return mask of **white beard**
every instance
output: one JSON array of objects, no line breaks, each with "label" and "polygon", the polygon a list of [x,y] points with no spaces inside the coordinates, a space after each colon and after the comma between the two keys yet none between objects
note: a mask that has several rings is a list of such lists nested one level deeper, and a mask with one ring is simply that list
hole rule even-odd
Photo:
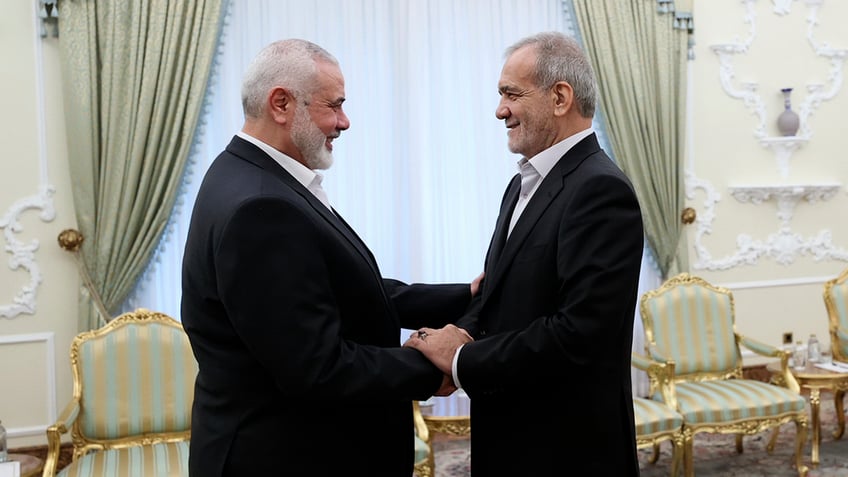
[{"label": "white beard", "polygon": [[300,151],[306,164],[310,169],[317,170],[325,170],[330,168],[333,163],[333,159],[332,152],[325,147],[325,143],[327,138],[311,119],[305,105],[300,105],[296,108],[291,133],[292,142]]}]

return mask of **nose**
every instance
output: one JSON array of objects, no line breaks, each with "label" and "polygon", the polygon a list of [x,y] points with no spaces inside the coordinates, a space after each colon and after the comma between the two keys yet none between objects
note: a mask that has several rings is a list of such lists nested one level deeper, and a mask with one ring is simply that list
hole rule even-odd
[{"label": "nose", "polygon": [[504,103],[502,99],[497,106],[496,111],[496,118],[502,120],[507,118],[511,115],[508,107]]},{"label": "nose", "polygon": [[347,130],[350,126],[350,121],[349,119],[343,110],[339,110],[337,117],[337,129],[342,130],[340,131]]}]

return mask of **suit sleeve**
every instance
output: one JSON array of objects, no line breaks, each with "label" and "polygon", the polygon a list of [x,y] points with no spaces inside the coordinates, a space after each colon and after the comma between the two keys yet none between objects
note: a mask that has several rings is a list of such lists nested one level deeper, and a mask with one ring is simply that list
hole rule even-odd
[{"label": "suit sleeve", "polygon": [[384,279],[384,284],[397,310],[402,328],[413,329],[424,327],[440,328],[447,324],[455,322],[466,310],[471,299],[470,284],[414,284],[408,285],[397,280],[389,279]]}]

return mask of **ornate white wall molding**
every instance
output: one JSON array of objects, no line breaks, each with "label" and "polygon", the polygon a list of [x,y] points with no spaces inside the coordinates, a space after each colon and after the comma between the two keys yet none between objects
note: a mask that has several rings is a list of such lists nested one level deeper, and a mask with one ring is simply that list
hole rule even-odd
[{"label": "ornate white wall molding", "polygon": [[696,253],[697,261],[692,265],[696,269],[713,269],[709,267],[712,262],[711,254],[703,243],[704,236],[712,233],[712,225],[715,218],[715,206],[721,200],[721,196],[709,181],[704,180],[697,177],[691,167],[688,167],[685,172],[686,195],[689,200],[694,200],[697,190],[703,190],[705,198],[695,220],[696,227],[694,248]]},{"label": "ornate white wall molding", "polygon": [[731,195],[740,202],[745,203],[759,204],[772,199],[776,200],[778,207],[777,215],[782,227],[789,227],[795,207],[802,199],[812,203],[829,200],[835,196],[841,189],[840,184],[819,184],[817,185],[792,185],[730,186]]},{"label": "ornate white wall molding", "polygon": [[[19,219],[25,212],[35,209],[40,210],[39,217],[42,221],[49,222],[55,218],[55,213],[52,196],[55,189],[49,183],[47,175],[47,150],[44,89],[43,55],[40,38],[34,36],[35,45],[36,83],[36,104],[39,147],[38,157],[40,169],[38,191],[35,195],[16,200],[0,220],[0,224],[6,244],[4,248],[6,252],[11,254],[8,263],[9,268],[14,271],[22,269],[29,273],[30,278],[12,298],[11,304],[3,304],[0,300],[0,317],[13,318],[23,313],[32,314],[36,311],[37,290],[42,278],[35,254],[40,244],[36,238],[28,243],[17,240],[16,235],[24,231]],[[38,31],[37,25],[34,31]]]},{"label": "ornate white wall molding", "polygon": [[[699,224],[696,240],[696,252],[699,260],[693,265],[696,269],[723,270],[742,265],[755,265],[762,257],[768,257],[783,265],[792,264],[798,256],[807,255],[818,261],[826,259],[848,261],[848,250],[837,247],[832,242],[831,231],[826,229],[811,237],[804,237],[792,231],[790,225],[796,205],[802,200],[812,203],[829,200],[843,188],[837,184],[817,184],[807,185],[730,186],[732,197],[743,203],[759,204],[773,200],[777,203],[777,216],[780,222],[779,230],[769,235],[765,240],[756,240],[748,234],[738,234],[736,241],[737,248],[734,254],[718,259],[714,259],[701,241],[703,235],[711,231],[714,210],[704,218],[711,222],[703,226]],[[714,209],[712,200],[709,209]]]},{"label": "ornate white wall molding", "polygon": [[[53,331],[40,333],[11,335],[0,336],[0,348],[4,345],[12,345],[29,344],[43,342],[45,347],[45,376],[46,394],[45,424],[26,427],[15,427],[7,429],[9,438],[33,436],[43,436],[47,427],[57,421],[57,405],[55,355],[55,343]],[[3,389],[15,389],[10,386]]]},{"label": "ornate white wall molding", "polygon": [[0,220],[0,229],[3,229],[3,236],[6,241],[6,251],[12,254],[8,263],[10,269],[15,270],[22,269],[30,273],[30,279],[14,297],[12,304],[0,305],[0,316],[8,318],[14,317],[22,313],[34,314],[36,306],[36,295],[37,289],[42,280],[41,274],[35,258],[35,253],[39,247],[39,241],[34,239],[28,243],[21,242],[14,235],[24,230],[18,218],[25,212],[34,209],[40,210],[39,218],[44,221],[51,221],[56,217],[52,199],[53,190],[51,186],[42,184],[39,188],[39,194],[17,200]]},{"label": "ornate white wall molding", "polygon": [[[731,98],[741,100],[746,108],[752,112],[757,118],[754,128],[754,136],[763,146],[773,150],[779,171],[784,178],[789,176],[789,160],[794,152],[813,136],[809,119],[822,102],[834,98],[843,85],[843,67],[848,51],[831,47],[827,42],[819,42],[814,35],[815,28],[818,24],[818,8],[824,0],[803,0],[808,8],[806,38],[815,55],[828,61],[830,65],[827,82],[814,81],[806,83],[807,94],[802,101],[798,111],[801,126],[794,141],[781,141],[786,138],[769,138],[766,132],[767,109],[758,91],[759,85],[755,82],[735,83],[736,72],[733,60],[735,56],[747,54],[756,37],[756,13],[754,7],[756,0],[742,0],[745,10],[742,22],[748,25],[747,35],[743,40],[736,39],[728,43],[712,45],[711,49],[719,58],[719,78],[723,89]],[[774,13],[781,16],[790,14],[792,0],[772,0]]]},{"label": "ornate white wall molding", "polygon": [[722,196],[710,182],[697,177],[690,167],[686,169],[686,195],[689,200],[694,201],[698,190],[702,190],[705,196],[695,222],[694,246],[696,258],[693,269],[724,270],[743,265],[756,265],[762,257],[770,258],[783,265],[789,265],[802,255],[811,256],[815,261],[830,260],[848,261],[848,250],[833,245],[831,231],[826,229],[811,237],[804,237],[792,231],[790,225],[796,205],[802,200],[812,203],[830,200],[842,190],[842,186],[838,184],[730,186],[731,195],[739,202],[758,205],[774,199],[777,206],[777,215],[780,225],[776,232],[768,235],[765,240],[757,240],[747,233],[738,234],[736,241],[736,250],[732,255],[714,259],[704,242],[705,236],[712,234],[717,205]]}]

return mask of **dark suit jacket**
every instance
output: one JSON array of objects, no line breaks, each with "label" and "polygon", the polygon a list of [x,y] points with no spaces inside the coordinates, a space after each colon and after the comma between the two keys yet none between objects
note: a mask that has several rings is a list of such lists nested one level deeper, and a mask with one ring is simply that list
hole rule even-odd
[{"label": "dark suit jacket", "polygon": [[507,188],[486,261],[481,294],[474,298],[470,313],[457,323],[470,331],[477,341],[465,345],[459,355],[457,376],[471,399],[472,436],[471,449],[473,477],[508,476],[633,476],[639,473],[636,455],[630,372],[632,332],[643,243],[643,229],[639,205],[629,180],[600,148],[595,135],[587,136],[566,153],[541,183],[505,243],[506,232],[521,183],[517,175]]},{"label": "dark suit jacket", "polygon": [[399,347],[401,326],[412,329],[426,324],[440,326],[461,316],[471,299],[468,285],[409,285],[382,278],[372,255],[356,234],[268,155],[237,136],[211,166],[202,182],[192,216],[183,263],[182,319],[200,368],[195,387],[190,454],[190,474],[197,477],[236,476],[336,476],[341,475],[410,476],[413,462],[413,427],[411,401],[430,397],[441,384],[442,374],[417,350]]}]

